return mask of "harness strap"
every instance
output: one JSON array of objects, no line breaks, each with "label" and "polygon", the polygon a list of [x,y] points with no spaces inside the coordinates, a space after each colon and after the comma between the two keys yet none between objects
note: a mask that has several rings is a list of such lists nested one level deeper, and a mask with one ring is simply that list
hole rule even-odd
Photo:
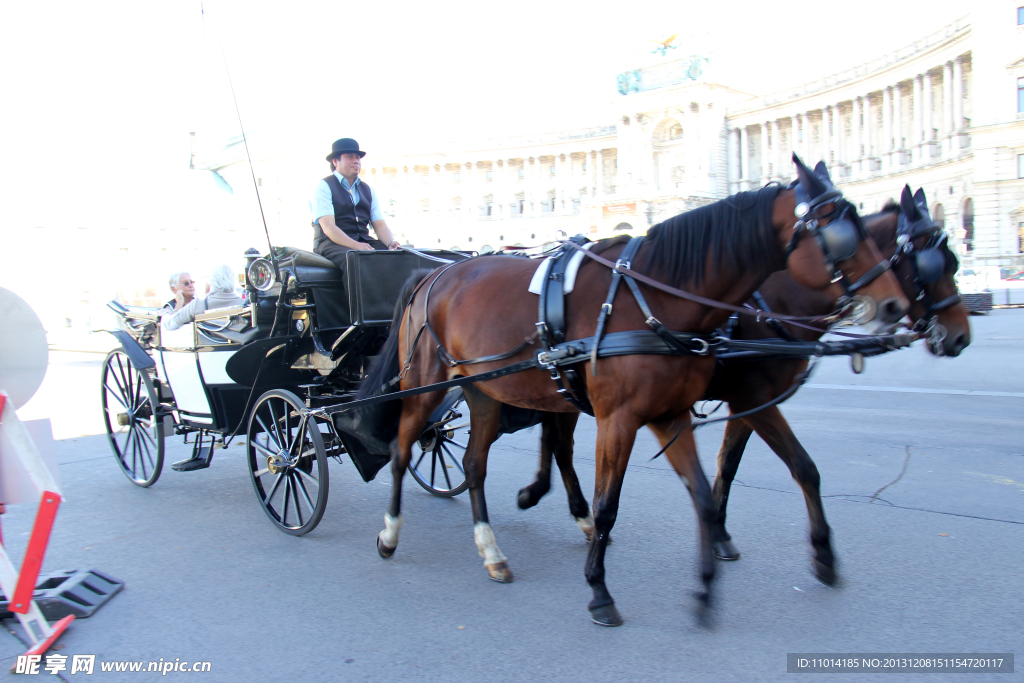
[{"label": "harness strap", "polygon": [[[591,357],[591,363],[592,375],[597,376],[598,347],[608,318],[612,312],[613,302],[623,275],[618,270],[613,270],[612,280],[606,300],[601,309],[597,322],[595,334],[595,343]],[[630,238],[617,263],[628,269],[643,240],[643,236]]]},{"label": "harness strap", "polygon": [[[765,322],[777,333],[784,339],[794,342],[799,340],[794,336],[774,317],[768,317]],[[755,291],[752,296],[757,306],[765,311],[770,312],[770,307],[759,291]]]}]

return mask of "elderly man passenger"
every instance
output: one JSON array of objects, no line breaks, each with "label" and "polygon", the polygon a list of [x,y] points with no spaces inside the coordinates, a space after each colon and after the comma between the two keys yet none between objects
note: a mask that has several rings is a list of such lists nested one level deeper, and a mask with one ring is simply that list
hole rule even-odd
[{"label": "elderly man passenger", "polygon": [[219,265],[212,269],[209,275],[209,282],[210,290],[205,299],[195,298],[190,302],[177,309],[170,315],[165,315],[162,319],[162,323],[165,329],[174,330],[195,320],[196,315],[213,309],[226,308],[243,305],[245,301],[236,294],[236,281],[235,274],[228,265]]},{"label": "elderly man passenger", "polygon": [[164,305],[164,308],[170,310],[179,310],[185,305],[189,304],[195,298],[195,283],[188,272],[180,271],[171,274],[169,280],[169,285],[174,297]]}]

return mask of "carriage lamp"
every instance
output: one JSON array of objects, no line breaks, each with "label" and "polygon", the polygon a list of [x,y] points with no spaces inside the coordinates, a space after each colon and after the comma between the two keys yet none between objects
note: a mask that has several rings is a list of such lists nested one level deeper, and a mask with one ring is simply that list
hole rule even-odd
[{"label": "carriage lamp", "polygon": [[274,271],[271,263],[265,259],[260,258],[253,261],[249,266],[247,273],[247,277],[251,286],[258,291],[265,292],[269,290],[274,284]]}]

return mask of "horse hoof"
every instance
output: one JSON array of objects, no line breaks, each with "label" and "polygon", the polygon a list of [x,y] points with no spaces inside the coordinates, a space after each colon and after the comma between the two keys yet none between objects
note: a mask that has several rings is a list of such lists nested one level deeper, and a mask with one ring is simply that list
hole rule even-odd
[{"label": "horse hoof", "polygon": [[386,547],[379,536],[378,536],[376,545],[378,553],[381,558],[386,559],[392,557],[396,549],[397,548],[390,548]]},{"label": "horse hoof", "polygon": [[517,506],[521,509],[525,510],[531,508],[536,505],[539,501],[534,499],[531,495],[529,488],[528,487],[520,490],[517,497]]},{"label": "horse hoof", "polygon": [[511,583],[513,580],[513,575],[506,561],[500,561],[493,563],[485,563],[485,568],[487,569],[490,579],[496,582],[503,583]]},{"label": "horse hoof", "polygon": [[835,586],[838,577],[834,567],[835,566],[827,565],[816,559],[814,562],[815,577],[822,583],[828,586]]},{"label": "horse hoof", "polygon": [[733,561],[738,560],[740,556],[739,552],[731,541],[732,540],[726,540],[722,541],[715,541],[713,544],[714,553],[717,558],[724,561]]},{"label": "horse hoof", "polygon": [[621,616],[613,603],[595,608],[590,608],[591,618],[592,622],[598,625],[609,627],[619,626],[623,624],[623,620]]},{"label": "horse hoof", "polygon": [[712,626],[711,615],[711,608],[710,593],[705,591],[695,591],[693,594],[696,603],[695,610],[695,615],[698,625],[703,628],[709,628]]}]

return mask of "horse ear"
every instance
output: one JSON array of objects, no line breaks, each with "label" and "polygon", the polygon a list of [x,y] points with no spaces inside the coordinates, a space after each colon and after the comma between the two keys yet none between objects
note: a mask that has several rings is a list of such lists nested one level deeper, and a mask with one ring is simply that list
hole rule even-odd
[{"label": "horse ear", "polygon": [[814,173],[820,178],[827,181],[831,182],[831,180],[827,167],[823,161],[819,161],[816,165],[814,169]]},{"label": "horse ear", "polygon": [[826,184],[805,165],[794,151],[793,158],[794,164],[796,165],[798,180],[807,193],[808,197],[813,199],[827,191]]},{"label": "horse ear", "polygon": [[900,203],[901,207],[901,212],[909,219],[914,219],[918,218],[918,210],[911,192],[909,185],[905,185],[901,195],[901,199]]},{"label": "horse ear", "polygon": [[914,200],[917,205],[927,207],[927,202],[925,194],[923,187],[917,190],[914,194]]}]

